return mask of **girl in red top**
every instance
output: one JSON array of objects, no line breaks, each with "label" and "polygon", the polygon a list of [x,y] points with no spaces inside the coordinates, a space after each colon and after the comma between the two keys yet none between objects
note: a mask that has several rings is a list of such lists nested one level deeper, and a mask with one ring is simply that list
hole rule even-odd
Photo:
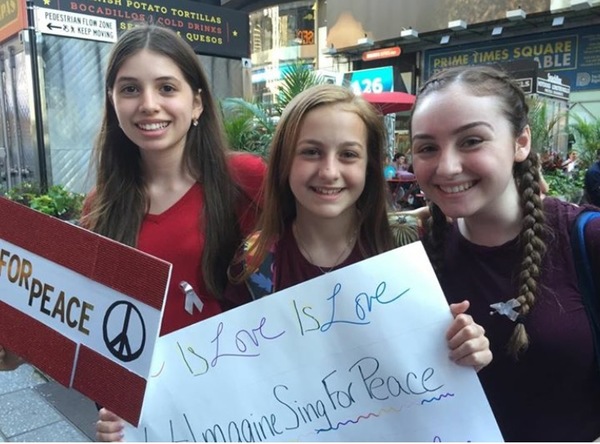
[{"label": "girl in red top", "polygon": [[[221,312],[221,299],[227,280],[226,270],[238,245],[255,223],[265,166],[261,159],[248,155],[235,155],[227,152],[219,115],[209,89],[208,81],[192,48],[172,31],[158,27],[144,25],[125,32],[111,51],[106,74],[106,93],[104,118],[95,148],[97,179],[94,192],[86,204],[85,226],[96,232],[171,262],[173,269],[161,329],[163,335]],[[102,440],[119,440],[122,436],[122,420],[103,408],[97,426],[97,439]],[[203,305],[202,312],[185,298],[199,298]]]}]

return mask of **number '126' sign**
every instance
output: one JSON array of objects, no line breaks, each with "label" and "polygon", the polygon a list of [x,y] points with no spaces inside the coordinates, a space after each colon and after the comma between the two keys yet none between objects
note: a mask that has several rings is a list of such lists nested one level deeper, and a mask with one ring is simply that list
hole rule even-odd
[{"label": "number '126' sign", "polygon": [[348,72],[344,74],[344,84],[349,84],[355,93],[374,93],[389,92],[393,91],[393,67],[391,66],[375,68]]}]

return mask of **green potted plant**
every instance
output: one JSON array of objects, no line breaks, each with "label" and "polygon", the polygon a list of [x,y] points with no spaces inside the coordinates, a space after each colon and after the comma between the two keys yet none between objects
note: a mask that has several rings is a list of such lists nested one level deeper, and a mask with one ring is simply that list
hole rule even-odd
[{"label": "green potted plant", "polygon": [[42,192],[38,184],[30,182],[24,182],[11,188],[5,193],[5,197],[16,202],[48,215],[56,217],[60,219],[74,222],[78,220],[81,214],[83,202],[85,195],[69,191],[62,185],[54,185],[49,188],[46,193]]},{"label": "green potted plant", "polygon": [[273,113],[269,112],[265,106],[259,103],[252,103],[239,98],[228,98],[221,101],[221,108],[226,136],[231,149],[239,151],[249,151],[260,155],[266,158],[268,154],[268,149],[276,127],[276,123],[283,110],[287,105],[297,94],[314,85],[322,84],[326,81],[314,72],[309,66],[297,63],[289,66],[283,74],[276,105],[273,109]]},{"label": "green potted plant", "polygon": [[251,103],[239,98],[227,98],[220,102],[222,112],[225,132],[230,148],[237,151],[248,151],[266,157],[270,142],[275,130],[275,124],[266,111],[260,104]]}]

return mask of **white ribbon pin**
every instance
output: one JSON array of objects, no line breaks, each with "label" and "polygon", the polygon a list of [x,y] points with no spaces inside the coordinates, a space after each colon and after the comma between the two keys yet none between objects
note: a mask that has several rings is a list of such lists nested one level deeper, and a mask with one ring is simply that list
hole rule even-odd
[{"label": "white ribbon pin", "polygon": [[185,309],[191,316],[193,313],[193,307],[195,306],[201,313],[203,309],[203,303],[196,293],[191,285],[185,281],[181,281],[179,284],[180,289],[181,289],[185,296]]}]

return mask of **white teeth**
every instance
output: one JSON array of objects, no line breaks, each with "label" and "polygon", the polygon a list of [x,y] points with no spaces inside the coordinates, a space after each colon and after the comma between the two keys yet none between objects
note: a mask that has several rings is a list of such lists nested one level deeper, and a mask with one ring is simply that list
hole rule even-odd
[{"label": "white teeth", "polygon": [[474,184],[474,182],[469,182],[450,187],[446,186],[439,186],[440,189],[446,193],[450,193],[449,194],[461,192],[470,189]]},{"label": "white teeth", "polygon": [[168,122],[161,122],[163,123],[159,123],[139,124],[137,125],[140,129],[149,131],[162,129],[167,127],[168,126]]},{"label": "white teeth", "polygon": [[331,195],[337,194],[341,192],[341,189],[339,188],[335,189],[323,188],[316,188],[315,186],[314,190],[318,193],[320,194]]}]

